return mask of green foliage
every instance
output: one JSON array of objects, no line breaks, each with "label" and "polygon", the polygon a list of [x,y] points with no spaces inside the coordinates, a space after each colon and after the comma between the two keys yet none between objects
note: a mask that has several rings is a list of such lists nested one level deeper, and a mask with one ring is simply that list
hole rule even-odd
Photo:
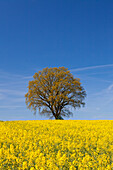
[{"label": "green foliage", "polygon": [[39,113],[41,114],[45,114],[48,116],[52,116],[56,119],[62,118],[62,116],[67,116],[69,117],[72,113],[70,111],[67,106],[70,106],[74,108],[80,107],[85,105],[85,103],[83,101],[86,95],[84,88],[81,85],[80,80],[81,79],[75,78],[73,76],[67,68],[63,67],[58,67],[60,68],[45,68],[41,71],[40,71],[33,76],[34,80],[30,81],[29,80],[28,93],[25,95],[26,99],[26,103],[28,107],[29,108],[33,109],[36,113],[37,108],[39,109]]}]

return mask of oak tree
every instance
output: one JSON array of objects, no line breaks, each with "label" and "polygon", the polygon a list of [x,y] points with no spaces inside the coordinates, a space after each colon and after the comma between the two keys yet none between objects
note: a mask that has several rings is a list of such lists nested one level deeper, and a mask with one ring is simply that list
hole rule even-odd
[{"label": "oak tree", "polygon": [[55,68],[57,67],[53,68],[44,68],[43,70],[38,72],[34,74],[33,79],[32,81],[29,81],[28,92],[25,96],[26,98],[26,103],[28,108],[34,110],[36,113],[37,108],[39,109],[39,113],[41,114],[45,114],[48,116],[53,117],[56,119],[63,119],[62,116],[66,116],[68,117],[73,114],[72,113],[69,108],[71,107],[75,108],[80,107],[85,105],[85,103],[83,101],[86,95],[86,93],[83,87],[81,86],[80,79],[74,77],[67,68],[63,67]]}]

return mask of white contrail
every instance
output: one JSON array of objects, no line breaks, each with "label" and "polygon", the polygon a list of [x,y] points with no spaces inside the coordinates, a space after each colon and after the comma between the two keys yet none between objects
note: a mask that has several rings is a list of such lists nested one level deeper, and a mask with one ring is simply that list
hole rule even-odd
[{"label": "white contrail", "polygon": [[79,68],[74,69],[70,69],[71,72],[81,71],[93,69],[100,68],[109,67],[113,67],[113,64],[108,64],[106,65],[100,65],[87,67]]},{"label": "white contrail", "polygon": [[34,77],[32,76],[25,76],[27,77],[23,77],[23,79],[30,79]]},{"label": "white contrail", "polygon": [[111,91],[113,88],[113,84],[111,84],[107,89],[107,91]]},{"label": "white contrail", "polygon": [[0,108],[6,109],[7,107],[7,109],[12,108],[12,109],[15,108],[21,108],[22,107],[22,108],[26,106],[15,106],[16,105],[12,106],[7,105],[5,106],[0,106]]}]

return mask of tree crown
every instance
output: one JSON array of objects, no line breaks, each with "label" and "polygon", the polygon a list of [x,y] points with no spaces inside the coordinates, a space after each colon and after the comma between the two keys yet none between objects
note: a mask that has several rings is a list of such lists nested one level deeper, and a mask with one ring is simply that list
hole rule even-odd
[{"label": "tree crown", "polygon": [[83,101],[86,95],[86,93],[83,87],[81,86],[80,79],[76,78],[73,77],[73,76],[67,68],[63,67],[55,68],[57,67],[53,68],[45,68],[41,71],[38,72],[33,76],[34,80],[30,81],[29,80],[28,92],[25,96],[26,98],[26,102],[27,106],[35,111],[38,108],[40,112],[38,113],[42,114],[46,114],[50,116],[51,115],[57,119],[60,116],[70,116],[70,114],[72,114],[67,106],[71,106],[75,108],[80,107],[85,105],[85,103]]}]

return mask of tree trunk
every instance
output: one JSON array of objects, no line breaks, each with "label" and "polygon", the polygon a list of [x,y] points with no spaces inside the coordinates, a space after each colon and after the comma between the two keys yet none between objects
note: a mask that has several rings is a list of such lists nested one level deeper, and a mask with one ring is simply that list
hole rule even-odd
[{"label": "tree trunk", "polygon": [[54,119],[58,120],[64,120],[60,115]]}]

